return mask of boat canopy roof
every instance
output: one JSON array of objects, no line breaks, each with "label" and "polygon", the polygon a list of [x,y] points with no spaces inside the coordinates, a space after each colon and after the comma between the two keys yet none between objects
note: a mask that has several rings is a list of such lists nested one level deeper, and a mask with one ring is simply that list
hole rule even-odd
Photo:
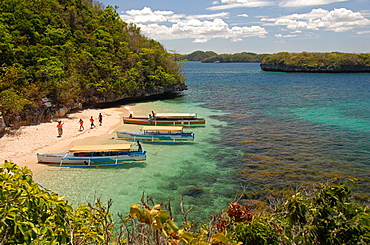
[{"label": "boat canopy roof", "polygon": [[142,131],[182,131],[183,129],[183,127],[181,126],[144,126],[143,128],[142,126]]},{"label": "boat canopy roof", "polygon": [[131,146],[131,144],[112,144],[110,145],[77,145],[72,147],[72,148],[68,151],[72,153],[91,152],[95,152],[114,151],[126,151],[130,150]]},{"label": "boat canopy roof", "polygon": [[197,114],[195,113],[155,113],[155,118],[159,118],[176,119],[189,119],[196,118],[197,116]]}]

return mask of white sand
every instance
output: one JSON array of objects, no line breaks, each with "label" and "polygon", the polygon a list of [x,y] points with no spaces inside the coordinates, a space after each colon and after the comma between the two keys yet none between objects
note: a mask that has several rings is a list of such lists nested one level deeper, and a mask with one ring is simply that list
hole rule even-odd
[{"label": "white sand", "polygon": [[[67,151],[70,147],[76,144],[100,144],[106,141],[110,138],[116,137],[115,129],[122,125],[122,117],[125,112],[127,115],[127,110],[120,108],[107,108],[105,109],[87,109],[69,114],[62,118],[54,118],[52,122],[48,122],[32,125],[22,126],[18,129],[13,131],[9,134],[4,135],[0,140],[0,160],[2,164],[6,160],[11,161],[22,167],[26,166],[31,169],[34,173],[46,167],[45,165],[37,164],[37,158],[36,153],[42,153],[63,152]],[[61,120],[64,124],[62,137],[58,137],[57,122]],[[81,117],[84,121],[84,130],[79,132],[79,120]],[[96,128],[91,129],[89,120],[92,115],[94,119]],[[99,127],[98,116],[100,112],[103,116],[103,125]]]}]

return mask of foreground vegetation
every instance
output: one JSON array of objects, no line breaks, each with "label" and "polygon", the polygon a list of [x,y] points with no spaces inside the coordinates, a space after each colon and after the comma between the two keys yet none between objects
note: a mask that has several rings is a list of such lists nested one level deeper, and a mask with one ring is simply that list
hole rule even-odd
[{"label": "foreground vegetation", "polygon": [[27,106],[43,106],[41,98],[46,97],[54,104],[93,103],[97,101],[108,101],[112,98],[121,98],[143,94],[157,87],[170,86],[174,84],[183,84],[185,79],[180,72],[180,67],[164,49],[161,44],[140,34],[140,29],[133,25],[122,21],[115,8],[109,6],[105,8],[98,2],[94,0],[1,0],[0,6],[0,111],[4,114],[9,114],[21,111]]},{"label": "foreground vegetation", "polygon": [[356,186],[355,181],[335,182],[323,184],[314,191],[301,191],[290,197],[284,202],[269,210],[254,214],[247,205],[242,206],[233,201],[224,212],[214,215],[211,220],[201,225],[185,220],[189,211],[181,208],[185,221],[179,226],[172,216],[172,209],[170,203],[157,205],[149,198],[142,198],[142,205],[131,205],[129,215],[114,217],[110,210],[113,202],[109,201],[105,206],[99,199],[93,204],[81,204],[75,209],[66,201],[55,193],[42,187],[33,181],[32,174],[28,168],[19,168],[16,164],[9,162],[2,165],[0,169],[0,180],[2,184],[0,194],[0,244],[181,244],[370,244],[370,213],[367,206],[358,204],[352,199],[351,188]]}]

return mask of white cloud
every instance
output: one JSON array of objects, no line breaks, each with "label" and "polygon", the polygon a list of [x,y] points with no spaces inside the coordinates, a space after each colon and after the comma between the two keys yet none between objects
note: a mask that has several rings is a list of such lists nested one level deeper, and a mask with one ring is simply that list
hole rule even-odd
[{"label": "white cloud", "polygon": [[225,12],[221,12],[223,13],[210,14],[206,15],[191,15],[184,17],[187,19],[210,19],[221,18],[225,17],[224,18],[229,16],[229,13]]},{"label": "white cloud", "polygon": [[248,8],[259,7],[272,6],[277,5],[281,7],[299,7],[316,6],[332,4],[333,3],[349,1],[350,0],[221,0],[212,2],[212,7],[206,8],[209,10],[222,10],[236,8]]},{"label": "white cloud", "polygon": [[241,15],[237,15],[240,17],[248,17],[248,14],[239,14]]},{"label": "white cloud", "polygon": [[293,30],[314,30],[323,29],[336,32],[342,32],[365,26],[370,25],[370,20],[361,15],[361,13],[352,11],[344,8],[341,8],[330,11],[322,9],[313,9],[310,13],[302,14],[295,14],[286,16],[282,16],[277,18],[262,18],[261,21],[270,22],[274,22],[274,25],[279,25],[286,26],[286,28]]},{"label": "white cloud", "polygon": [[[146,7],[141,10],[133,10],[127,11],[121,17],[124,21],[134,23],[140,28],[142,33],[147,36],[156,40],[162,40],[183,39],[187,38],[194,39],[194,42],[203,43],[215,38],[222,38],[229,39],[234,42],[239,41],[247,37],[264,37],[268,33],[263,27],[257,26],[244,27],[237,26],[231,27],[221,18],[227,18],[229,14],[225,12],[207,15],[194,15],[188,16],[175,14],[171,11],[152,11],[150,8]],[[170,21],[174,24],[169,25]]]},{"label": "white cloud", "polygon": [[187,38],[194,39],[193,43],[194,42],[206,42],[212,39],[217,38],[222,38],[229,39],[232,41],[240,41],[246,37],[265,37],[267,31],[263,28],[258,26],[244,27],[234,27],[230,28],[222,19],[216,19],[212,21],[202,21],[193,19],[191,20],[184,21],[171,25],[173,26],[168,27],[164,25],[153,24],[147,25],[138,25],[141,29],[142,33],[154,39],[159,40],[184,39]]},{"label": "white cloud", "polygon": [[157,11],[153,12],[150,8],[146,7],[145,7],[141,10],[131,10],[124,12],[128,15],[121,15],[121,17],[124,21],[132,23],[157,23],[164,22],[168,21],[168,15],[172,15],[175,14],[171,11]]},{"label": "white cloud", "polygon": [[356,33],[361,35],[364,34],[370,34],[370,31],[359,31]]},{"label": "white cloud", "polygon": [[296,37],[299,35],[295,35],[289,34],[289,35],[275,34],[275,37],[280,38],[289,38]]},{"label": "white cloud", "polygon": [[349,0],[282,0],[279,2],[279,6],[284,7],[301,7],[312,6],[327,5],[332,3],[348,1]]},{"label": "white cloud", "polygon": [[274,3],[270,1],[262,0],[221,0],[221,2],[215,1],[213,3],[214,6],[207,8],[207,10],[222,10],[235,8],[246,7],[250,8],[254,7],[258,7],[269,6],[274,5]]}]

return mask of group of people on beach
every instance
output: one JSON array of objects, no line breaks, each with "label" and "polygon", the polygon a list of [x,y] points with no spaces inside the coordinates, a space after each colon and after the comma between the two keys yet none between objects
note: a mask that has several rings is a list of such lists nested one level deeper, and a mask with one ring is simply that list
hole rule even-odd
[{"label": "group of people on beach", "polygon": [[[58,132],[58,137],[61,137],[63,133],[63,124],[65,124],[61,121],[59,121],[57,126]],[[84,130],[84,122],[81,117],[78,123],[80,124],[79,130],[82,131]],[[91,118],[89,120],[91,125],[90,126],[91,129],[95,128],[95,124],[94,123],[95,121],[92,115]],[[101,113],[99,113],[98,118],[99,122],[99,126],[102,126],[102,123],[103,117]]]}]

